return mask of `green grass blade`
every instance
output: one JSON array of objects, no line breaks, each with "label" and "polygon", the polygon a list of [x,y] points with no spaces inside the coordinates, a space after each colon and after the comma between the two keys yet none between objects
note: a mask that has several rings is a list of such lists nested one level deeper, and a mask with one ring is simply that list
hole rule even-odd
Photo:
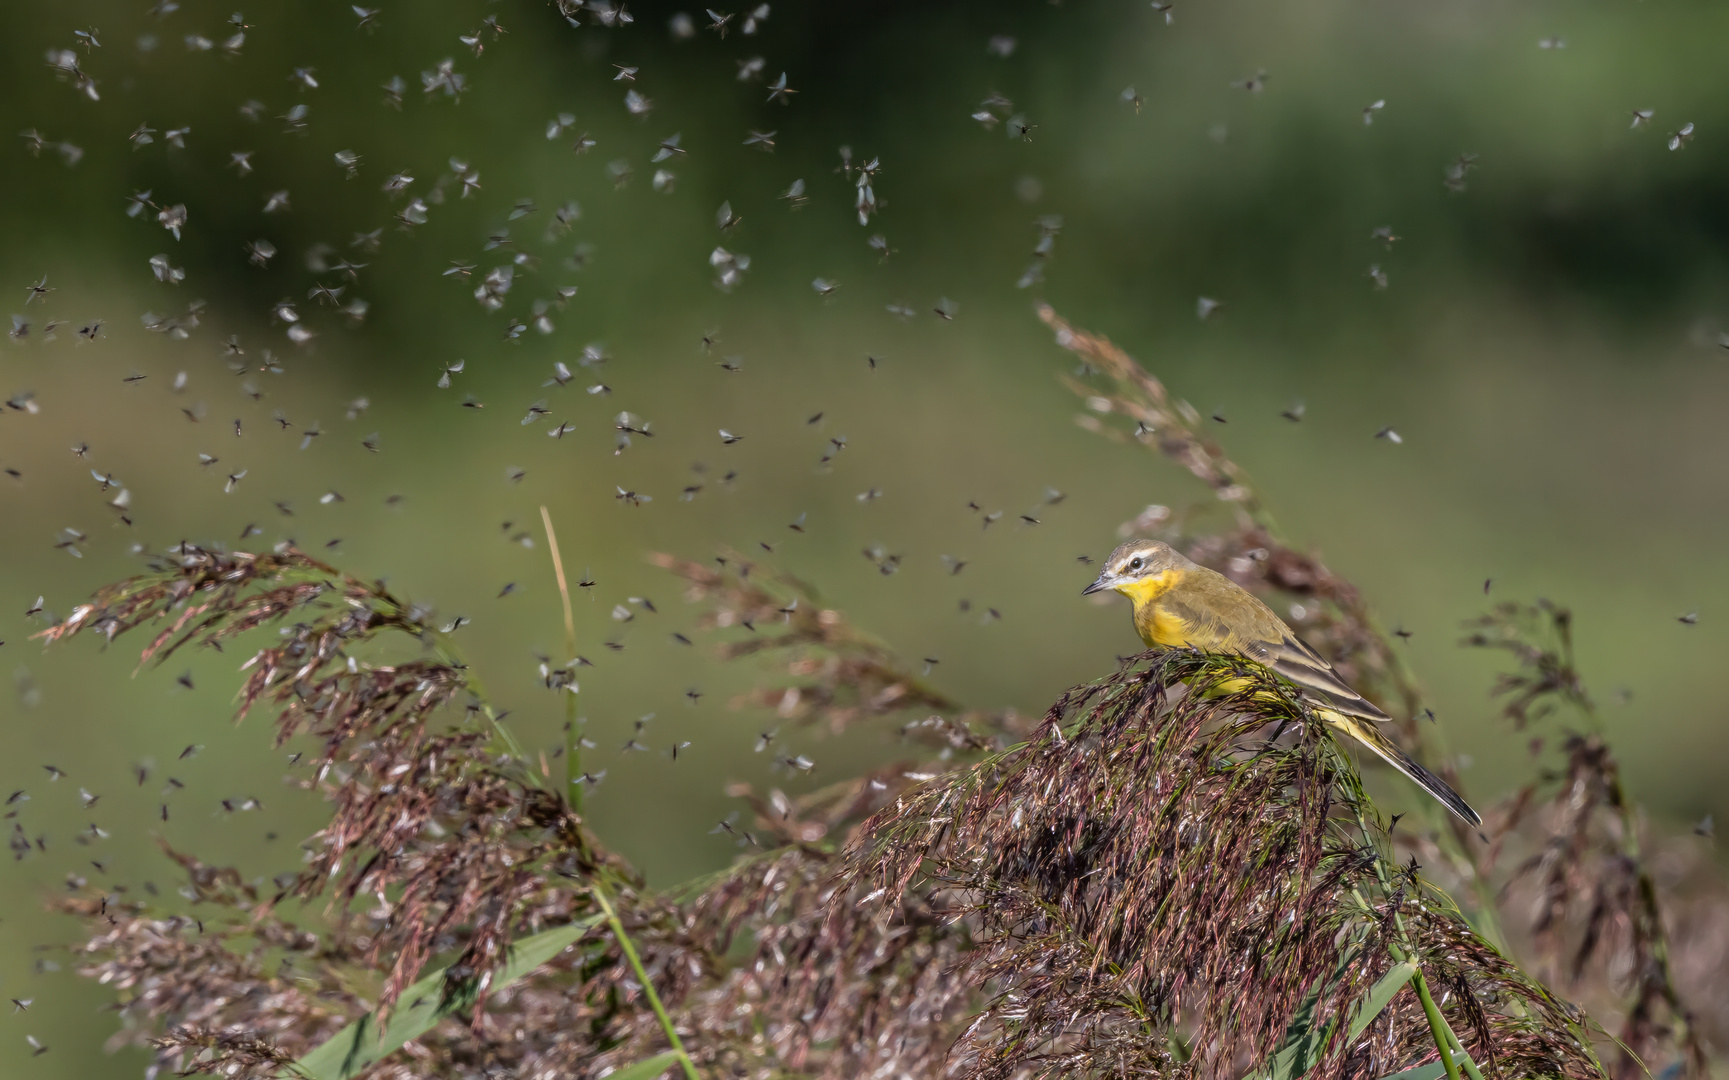
[{"label": "green grass blade", "polygon": [[[404,992],[382,1033],[378,1030],[373,1013],[367,1013],[290,1066],[293,1074],[312,1080],[349,1080],[408,1042],[424,1034],[445,1017],[472,1004],[473,994],[444,996],[445,969],[440,969],[416,982]],[[558,954],[604,920],[599,916],[593,916],[513,942],[507,962],[493,974],[492,988],[496,990],[522,978]]]},{"label": "green grass blade", "polygon": [[[1331,1023],[1322,1029],[1314,1026],[1314,1016],[1321,990],[1317,985],[1305,998],[1288,1025],[1285,1039],[1268,1065],[1267,1080],[1295,1080],[1303,1075],[1314,1065],[1335,1029]],[[1388,1005],[1400,989],[1409,982],[1418,969],[1408,961],[1393,966],[1369,991],[1359,1003],[1353,1016],[1347,1041],[1352,1043]]]},{"label": "green grass blade", "polygon": [[1331,1024],[1322,1029],[1313,1028],[1313,1013],[1319,994],[1311,994],[1299,1008],[1287,1030],[1285,1040],[1269,1064],[1267,1076],[1269,1080],[1295,1080],[1303,1075],[1314,1062],[1332,1029]]},{"label": "green grass blade", "polygon": [[[1379,1079],[1383,1080],[1437,1080],[1447,1074],[1444,1064],[1438,1060]],[[1470,1059],[1461,1056],[1456,1056],[1455,1060],[1461,1065]]]},{"label": "green grass blade", "polygon": [[1353,1017],[1348,1033],[1347,1044],[1354,1042],[1361,1033],[1390,1003],[1399,990],[1407,984],[1417,971],[1416,966],[1407,960],[1393,966],[1369,991]]},{"label": "green grass blade", "polygon": [[1297,1080],[1311,1067],[1332,1030],[1332,1024],[1318,1030],[1315,1026],[1315,1013],[1323,991],[1343,977],[1352,961],[1354,947],[1340,961],[1336,969],[1328,979],[1312,986],[1297,1008],[1287,1026],[1285,1034],[1268,1066],[1267,1080]]},{"label": "green grass blade", "polygon": [[612,1073],[608,1074],[607,1080],[654,1080],[668,1069],[680,1063],[683,1055],[679,1051],[669,1050],[652,1057],[632,1064]]}]

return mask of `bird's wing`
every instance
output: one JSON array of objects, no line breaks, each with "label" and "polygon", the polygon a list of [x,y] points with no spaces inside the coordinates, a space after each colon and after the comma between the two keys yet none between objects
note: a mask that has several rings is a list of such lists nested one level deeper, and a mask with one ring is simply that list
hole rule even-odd
[{"label": "bird's wing", "polygon": [[1389,716],[1350,687],[1321,655],[1294,635],[1288,626],[1266,605],[1226,577],[1209,570],[1197,569],[1187,581],[1157,600],[1162,613],[1180,619],[1187,645],[1209,651],[1238,653],[1270,669],[1302,689],[1311,702],[1347,715],[1378,721],[1390,720]]},{"label": "bird's wing", "polygon": [[1176,643],[1206,651],[1228,652],[1234,636],[1232,622],[1215,598],[1194,588],[1183,591],[1179,589],[1167,593],[1155,602],[1161,622],[1170,626],[1181,640],[1161,642],[1166,645]]},{"label": "bird's wing", "polygon": [[1332,708],[1346,715],[1386,722],[1390,717],[1351,688],[1328,662],[1311,647],[1293,635],[1287,633],[1279,640],[1251,640],[1240,649],[1246,656],[1262,664],[1299,687],[1316,703]]}]

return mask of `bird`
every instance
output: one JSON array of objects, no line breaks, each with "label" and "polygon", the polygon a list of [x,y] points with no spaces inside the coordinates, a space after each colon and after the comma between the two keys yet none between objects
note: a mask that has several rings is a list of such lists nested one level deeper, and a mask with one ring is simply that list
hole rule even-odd
[{"label": "bird", "polygon": [[1163,542],[1135,538],[1115,548],[1083,595],[1111,590],[1132,600],[1134,629],[1150,648],[1186,647],[1212,653],[1240,656],[1293,683],[1316,717],[1337,731],[1360,742],[1475,828],[1482,819],[1451,786],[1419,764],[1377,729],[1391,717],[1352,689],[1332,666],[1259,599],[1222,574],[1191,561]]}]

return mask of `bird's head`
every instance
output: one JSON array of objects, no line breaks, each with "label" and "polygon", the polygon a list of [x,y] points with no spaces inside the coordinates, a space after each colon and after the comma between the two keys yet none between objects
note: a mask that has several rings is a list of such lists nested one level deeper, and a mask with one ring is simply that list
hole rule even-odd
[{"label": "bird's head", "polygon": [[1122,544],[1107,557],[1096,579],[1082,591],[1084,596],[1109,589],[1133,596],[1171,569],[1183,565],[1189,565],[1189,561],[1165,543],[1151,540],[1137,539]]}]

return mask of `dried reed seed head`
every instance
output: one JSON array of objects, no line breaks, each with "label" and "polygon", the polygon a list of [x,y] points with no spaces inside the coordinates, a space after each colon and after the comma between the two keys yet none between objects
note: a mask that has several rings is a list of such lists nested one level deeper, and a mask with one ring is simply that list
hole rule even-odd
[{"label": "dried reed seed head", "polygon": [[[1474,936],[1451,903],[1418,881],[1387,889],[1408,877],[1378,852],[1385,835],[1356,823],[1373,815],[1331,741],[1273,681],[1229,660],[1168,652],[1061,698],[1028,744],[914,789],[872,820],[851,847],[830,910],[854,903],[859,889],[892,922],[894,907],[930,896],[974,941],[959,963],[971,982],[988,989],[985,1013],[953,1050],[968,1076],[1003,1076],[1104,1052],[1152,1063],[1170,1052],[1169,1031],[1180,1030],[1209,1068],[1265,1060],[1307,994],[1318,994],[1315,1015],[1344,1017],[1365,988],[1389,966],[1386,904],[1403,910],[1404,946],[1469,989],[1482,1011],[1474,1054],[1514,1067],[1572,1076],[1595,1075],[1595,1062],[1579,1050],[1573,1026],[1542,992]],[[1377,1020],[1364,1047],[1328,1043],[1319,1075],[1354,1075],[1363,1067],[1392,1072],[1433,1046],[1421,1011],[1404,1010]],[[1250,689],[1214,696],[1221,683],[1250,678]]]},{"label": "dried reed seed head", "polygon": [[[1472,1050],[1492,1072],[1593,1075],[1572,1014],[1478,940],[1447,900],[1380,852],[1385,843],[1347,763],[1273,678],[1238,660],[1177,652],[1138,661],[1059,700],[1028,742],[971,766],[901,767],[794,799],[742,789],[764,831],[790,845],[743,862],[680,909],[627,889],[619,907],[663,996],[712,1062],[766,1062],[837,1077],[885,1069],[987,1077],[1120,1066],[1180,1075],[1265,1059],[1300,1010],[1342,1018],[1387,966],[1393,941],[1417,956]],[[197,553],[157,577],[112,589],[71,625],[125,630],[173,615],[172,634],[150,646],[169,650],[294,616],[304,618],[250,666],[246,704],[268,697],[281,707],[281,732],[323,739],[322,782],[335,811],[285,895],[329,895],[341,916],[332,942],[275,920],[274,905],[236,875],[178,855],[203,903],[266,913],[259,937],[379,972],[386,1008],[438,953],[454,957],[446,982],[477,998],[470,1025],[445,1025],[420,1043],[435,1058],[480,1052],[534,1067],[600,1067],[652,1052],[657,1030],[620,955],[595,941],[493,998],[478,975],[499,965],[514,937],[576,918],[588,905],[567,883],[615,867],[561,800],[499,769],[480,730],[432,731],[429,717],[466,693],[462,670],[433,660],[374,667],[348,664],[347,645],[387,630],[424,640],[428,630],[383,591],[291,558],[275,564]],[[141,999],[139,1020],[168,1022],[159,1046],[182,1067],[257,1075],[328,1034],[338,1017],[305,995],[275,994],[271,1011],[198,1009],[209,978],[245,979],[258,951],[221,977],[196,949],[171,962],[173,993]],[[671,563],[717,611],[783,617],[767,648],[789,648],[788,670],[827,708],[900,712],[895,659],[838,617],[736,574]],[[1333,1036],[1313,1070],[1322,1077],[1394,1072],[1429,1046],[1425,1019],[1404,994],[1352,1046]],[[125,931],[92,939],[93,972],[118,975],[158,948],[159,931],[135,916]],[[911,724],[967,751],[993,744],[940,715]],[[720,963],[738,934],[749,935],[749,963]],[[1179,1030],[1198,1056],[1180,1064],[1169,1036]],[[811,844],[850,835],[840,856]],[[1581,745],[1579,767],[1601,767],[1602,756]],[[348,907],[366,895],[381,901],[362,914]]]},{"label": "dried reed seed head", "polygon": [[[1675,1052],[1688,1075],[1706,1076],[1706,1050],[1693,1014],[1683,1004],[1651,865],[1642,849],[1640,822],[1622,787],[1618,762],[1601,735],[1564,731],[1558,742],[1562,763],[1509,797],[1501,809],[1507,826],[1490,850],[1491,861],[1499,858],[1505,845],[1530,852],[1514,866],[1503,889],[1512,910],[1529,912],[1523,932],[1542,972],[1577,993],[1587,992],[1600,1015],[1622,1014],[1616,1075],[1631,1075],[1645,1061]],[[1518,666],[1498,677],[1492,692],[1503,700],[1502,715],[1517,731],[1545,731],[1569,710],[1588,719],[1596,709],[1574,661],[1571,611],[1545,601],[1532,605],[1503,603],[1468,624],[1464,645],[1506,652]],[[1543,750],[1544,736],[1531,741],[1534,757]],[[1547,804],[1540,801],[1544,787],[1550,789]],[[1723,898],[1720,882],[1713,891]]]}]

